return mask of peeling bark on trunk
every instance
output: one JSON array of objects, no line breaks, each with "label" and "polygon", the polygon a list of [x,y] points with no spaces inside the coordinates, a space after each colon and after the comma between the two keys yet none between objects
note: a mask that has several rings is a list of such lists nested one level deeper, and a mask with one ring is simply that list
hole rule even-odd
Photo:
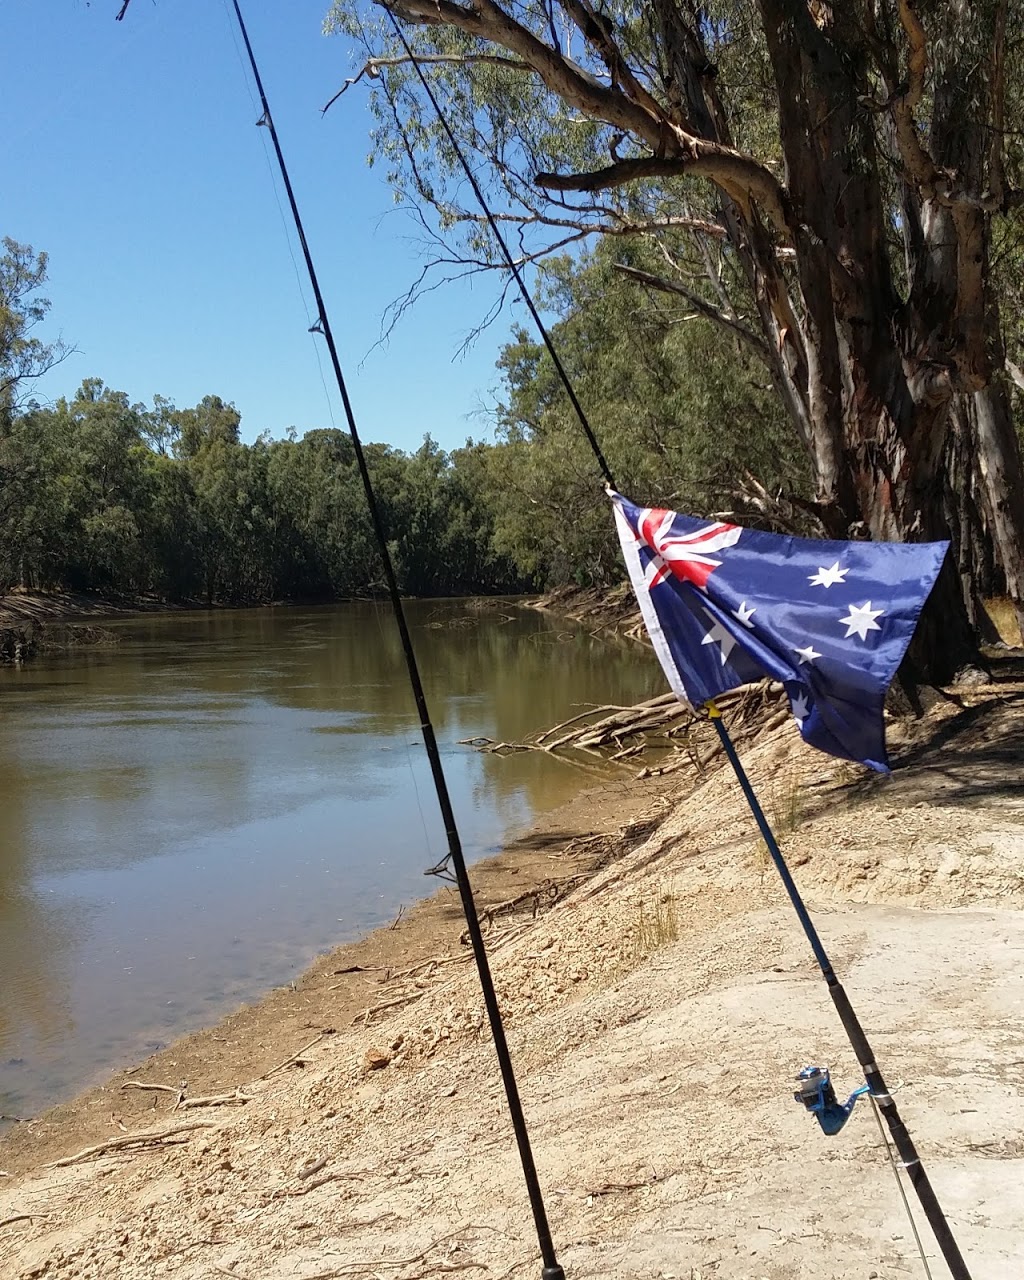
[{"label": "peeling bark on trunk", "polygon": [[974,394],[975,428],[977,435],[977,465],[985,489],[995,549],[1003,572],[1007,593],[1013,602],[1019,627],[1024,638],[1024,500],[1024,483],[1019,442],[1012,419],[1007,389],[1001,380],[996,380]]},{"label": "peeling bark on trunk", "polygon": [[969,397],[959,396],[954,403],[950,436],[944,468],[944,493],[947,521],[951,530],[962,592],[971,625],[984,643],[998,640],[998,634],[984,606],[984,595],[993,594],[994,580],[993,550],[988,532],[990,523],[984,494],[979,487],[973,405]]}]

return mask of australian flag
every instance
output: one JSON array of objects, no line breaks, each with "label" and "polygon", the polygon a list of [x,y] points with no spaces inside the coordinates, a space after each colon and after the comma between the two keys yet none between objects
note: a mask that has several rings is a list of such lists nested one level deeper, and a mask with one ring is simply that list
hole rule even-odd
[{"label": "australian flag", "polygon": [[732,524],[705,521],[659,508],[641,508],[609,489],[629,575],[657,655],[675,693],[695,707],[738,685],[768,677],[783,683],[804,741],[826,752],[888,772],[883,711],[885,694],[911,640],[921,609],[937,577],[949,543],[910,544],[818,541],[749,530]]}]

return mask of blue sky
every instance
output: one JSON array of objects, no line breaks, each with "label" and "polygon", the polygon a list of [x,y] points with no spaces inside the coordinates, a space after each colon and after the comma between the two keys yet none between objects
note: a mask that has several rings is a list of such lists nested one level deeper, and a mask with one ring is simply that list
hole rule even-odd
[{"label": "blue sky", "polygon": [[[224,0],[133,0],[123,23],[114,22],[120,0],[5,0],[0,15],[3,49],[0,232],[49,253],[51,314],[42,337],[62,336],[79,350],[41,385],[44,398],[71,393],[89,375],[148,403],[157,392],[185,406],[212,392],[235,402],[242,414],[243,438],[330,425],[331,417],[305,307],[311,306],[308,282],[296,279],[297,245],[278,208],[279,182],[268,166],[269,137],[253,125],[259,114]],[[344,37],[320,34],[329,0],[250,0],[242,5],[317,265],[362,437],[414,449],[428,430],[446,448],[489,434],[489,420],[478,411],[493,399],[495,356],[509,329],[504,316],[461,358],[457,348],[498,297],[497,277],[446,286],[420,300],[383,349],[375,349],[383,312],[417,278],[424,250],[411,215],[396,208],[380,170],[367,168],[370,120],[366,92],[357,85],[322,119],[319,108],[351,73],[356,54]],[[334,419],[344,425],[334,386],[329,387]]]}]

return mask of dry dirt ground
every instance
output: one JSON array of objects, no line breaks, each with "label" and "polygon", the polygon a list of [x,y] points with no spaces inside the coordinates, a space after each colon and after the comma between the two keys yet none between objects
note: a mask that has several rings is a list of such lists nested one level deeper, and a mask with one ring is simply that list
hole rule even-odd
[{"label": "dry dirt ground", "polygon": [[[671,805],[646,797],[661,821],[646,840],[634,824],[627,853],[581,881],[550,909],[495,917],[488,938],[559,1259],[569,1276],[678,1280],[792,1280],[924,1274],[871,1107],[862,1101],[842,1134],[827,1139],[792,1097],[792,1076],[806,1062],[829,1063],[842,1095],[861,1080],[805,941],[729,776],[716,770]],[[306,1280],[348,1277],[413,1280],[465,1270],[495,1280],[540,1275],[535,1239],[476,981],[458,943],[454,904],[439,900],[432,927],[416,912],[368,942],[329,957],[291,988],[0,1140],[0,1268],[3,1277]],[[1024,685],[1010,683],[935,705],[923,720],[898,724],[889,737],[901,768],[887,780],[810,752],[788,725],[745,753],[833,960],[860,1015],[976,1280],[1017,1280],[1024,1241]],[[566,879],[589,857],[601,867],[601,841],[567,841],[568,827],[526,842],[518,877]],[[490,901],[516,895],[517,873],[507,861],[490,884]],[[935,1278],[946,1274],[926,1225],[921,1227]],[[230,1096],[218,1105],[194,1105],[204,1092]]]}]

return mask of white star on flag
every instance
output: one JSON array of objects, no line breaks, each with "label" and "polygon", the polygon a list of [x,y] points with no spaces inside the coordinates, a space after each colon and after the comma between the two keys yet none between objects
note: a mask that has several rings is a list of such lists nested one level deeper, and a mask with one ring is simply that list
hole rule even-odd
[{"label": "white star on flag", "polygon": [[735,639],[725,628],[722,623],[718,621],[706,610],[704,611],[714,624],[711,630],[706,634],[701,643],[705,645],[715,643],[719,643],[721,647],[721,664],[725,665],[736,643]]},{"label": "white star on flag", "polygon": [[745,601],[742,601],[737,610],[732,611],[732,616],[738,620],[742,625],[749,629],[753,629],[753,625],[751,618],[756,609],[755,607],[748,608]]},{"label": "white star on flag", "polygon": [[815,575],[808,576],[811,585],[821,586],[826,588],[837,583],[844,583],[846,574],[850,571],[846,568],[840,569],[838,559],[830,568],[820,567]]},{"label": "white star on flag", "polygon": [[811,645],[803,649],[797,648],[793,651],[800,657],[800,664],[809,663],[822,656],[819,652],[815,651]]},{"label": "white star on flag", "polygon": [[809,714],[810,709],[807,697],[802,692],[796,694],[791,697],[791,710],[794,717],[800,724],[806,719]]},{"label": "white star on flag", "polygon": [[871,630],[882,630],[874,619],[883,615],[884,611],[880,609],[874,610],[870,607],[872,602],[868,601],[860,606],[850,606],[850,613],[839,621],[848,627],[844,639],[856,634],[862,641],[867,639],[867,632]]}]

